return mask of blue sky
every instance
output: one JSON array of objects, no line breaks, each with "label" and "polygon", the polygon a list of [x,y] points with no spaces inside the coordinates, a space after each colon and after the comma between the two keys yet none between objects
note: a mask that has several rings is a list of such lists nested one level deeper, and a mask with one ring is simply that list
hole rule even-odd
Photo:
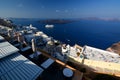
[{"label": "blue sky", "polygon": [[0,17],[8,17],[25,18],[73,18],[90,17],[94,17],[111,18],[120,18],[120,0],[0,0]]}]

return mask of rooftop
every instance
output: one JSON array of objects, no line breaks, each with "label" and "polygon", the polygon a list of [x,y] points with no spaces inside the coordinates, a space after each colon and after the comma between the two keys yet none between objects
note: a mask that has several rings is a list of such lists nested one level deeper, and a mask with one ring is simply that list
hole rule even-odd
[{"label": "rooftop", "polygon": [[40,67],[35,64],[25,57],[23,56],[19,53],[18,54],[18,49],[10,44],[10,43],[6,41],[4,42],[0,42],[0,80],[35,80],[44,70]]},{"label": "rooftop", "polygon": [[5,57],[18,51],[20,51],[15,47],[10,44],[11,43],[4,41],[6,42],[1,42],[0,45],[0,59]]},{"label": "rooftop", "polygon": [[117,54],[110,52],[99,49],[87,46],[85,46],[84,49],[83,53],[85,56],[85,58],[92,60],[102,61],[109,62],[120,63],[120,56]]},{"label": "rooftop", "polygon": [[20,54],[18,53],[14,53],[16,54],[13,54],[4,58],[0,60],[0,66],[1,64],[0,69],[0,79],[3,80],[10,80],[8,79],[15,80],[25,80],[23,79],[28,80],[35,80],[43,71],[43,69],[39,67],[29,60]]}]

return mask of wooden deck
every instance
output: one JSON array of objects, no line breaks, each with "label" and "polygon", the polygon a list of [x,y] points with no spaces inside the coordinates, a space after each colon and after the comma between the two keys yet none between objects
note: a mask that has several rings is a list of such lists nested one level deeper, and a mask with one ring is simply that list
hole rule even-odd
[{"label": "wooden deck", "polygon": [[74,68],[59,60],[51,56],[46,52],[40,49],[37,50],[41,52],[42,52],[43,55],[54,60],[56,60],[54,61],[64,67],[66,67],[70,69],[74,72],[74,76],[73,76],[72,80],[80,80],[81,76],[81,72]]}]

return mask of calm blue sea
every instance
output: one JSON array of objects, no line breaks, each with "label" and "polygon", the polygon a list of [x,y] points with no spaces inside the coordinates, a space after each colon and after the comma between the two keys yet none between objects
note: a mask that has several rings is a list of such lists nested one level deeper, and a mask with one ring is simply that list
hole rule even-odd
[{"label": "calm blue sea", "polygon": [[31,24],[36,27],[41,31],[42,31],[48,35],[48,36],[52,36],[55,39],[62,41],[64,43],[72,45],[77,44],[81,45],[82,46],[86,45],[99,48],[101,49],[105,49],[112,45],[114,43],[120,41],[120,22],[104,21],[96,20],[98,21],[92,20],[93,21],[87,20],[81,20],[77,22],[70,23],[64,24],[54,24],[54,28],[48,29],[44,27],[47,24],[43,24],[36,22],[39,20],[35,19],[12,19],[13,22],[18,25],[27,25]]}]

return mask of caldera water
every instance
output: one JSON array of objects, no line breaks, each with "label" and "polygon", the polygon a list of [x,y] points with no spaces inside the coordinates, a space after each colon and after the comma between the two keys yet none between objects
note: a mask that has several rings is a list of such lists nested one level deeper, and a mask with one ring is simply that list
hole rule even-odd
[{"label": "caldera water", "polygon": [[55,26],[52,28],[45,28],[45,25],[47,24],[39,23],[38,20],[40,19],[11,19],[13,22],[14,23],[18,25],[22,25],[23,26],[32,24],[35,27],[41,31],[42,31],[49,36],[53,37],[54,39],[59,40],[64,43],[67,44],[68,44],[72,45],[77,44],[81,46],[87,45],[90,46],[102,49],[105,49],[111,46],[112,44],[117,42],[120,41],[120,22],[118,21],[114,22],[116,21],[110,21],[94,20],[81,20],[74,22],[63,24],[52,24]]}]

